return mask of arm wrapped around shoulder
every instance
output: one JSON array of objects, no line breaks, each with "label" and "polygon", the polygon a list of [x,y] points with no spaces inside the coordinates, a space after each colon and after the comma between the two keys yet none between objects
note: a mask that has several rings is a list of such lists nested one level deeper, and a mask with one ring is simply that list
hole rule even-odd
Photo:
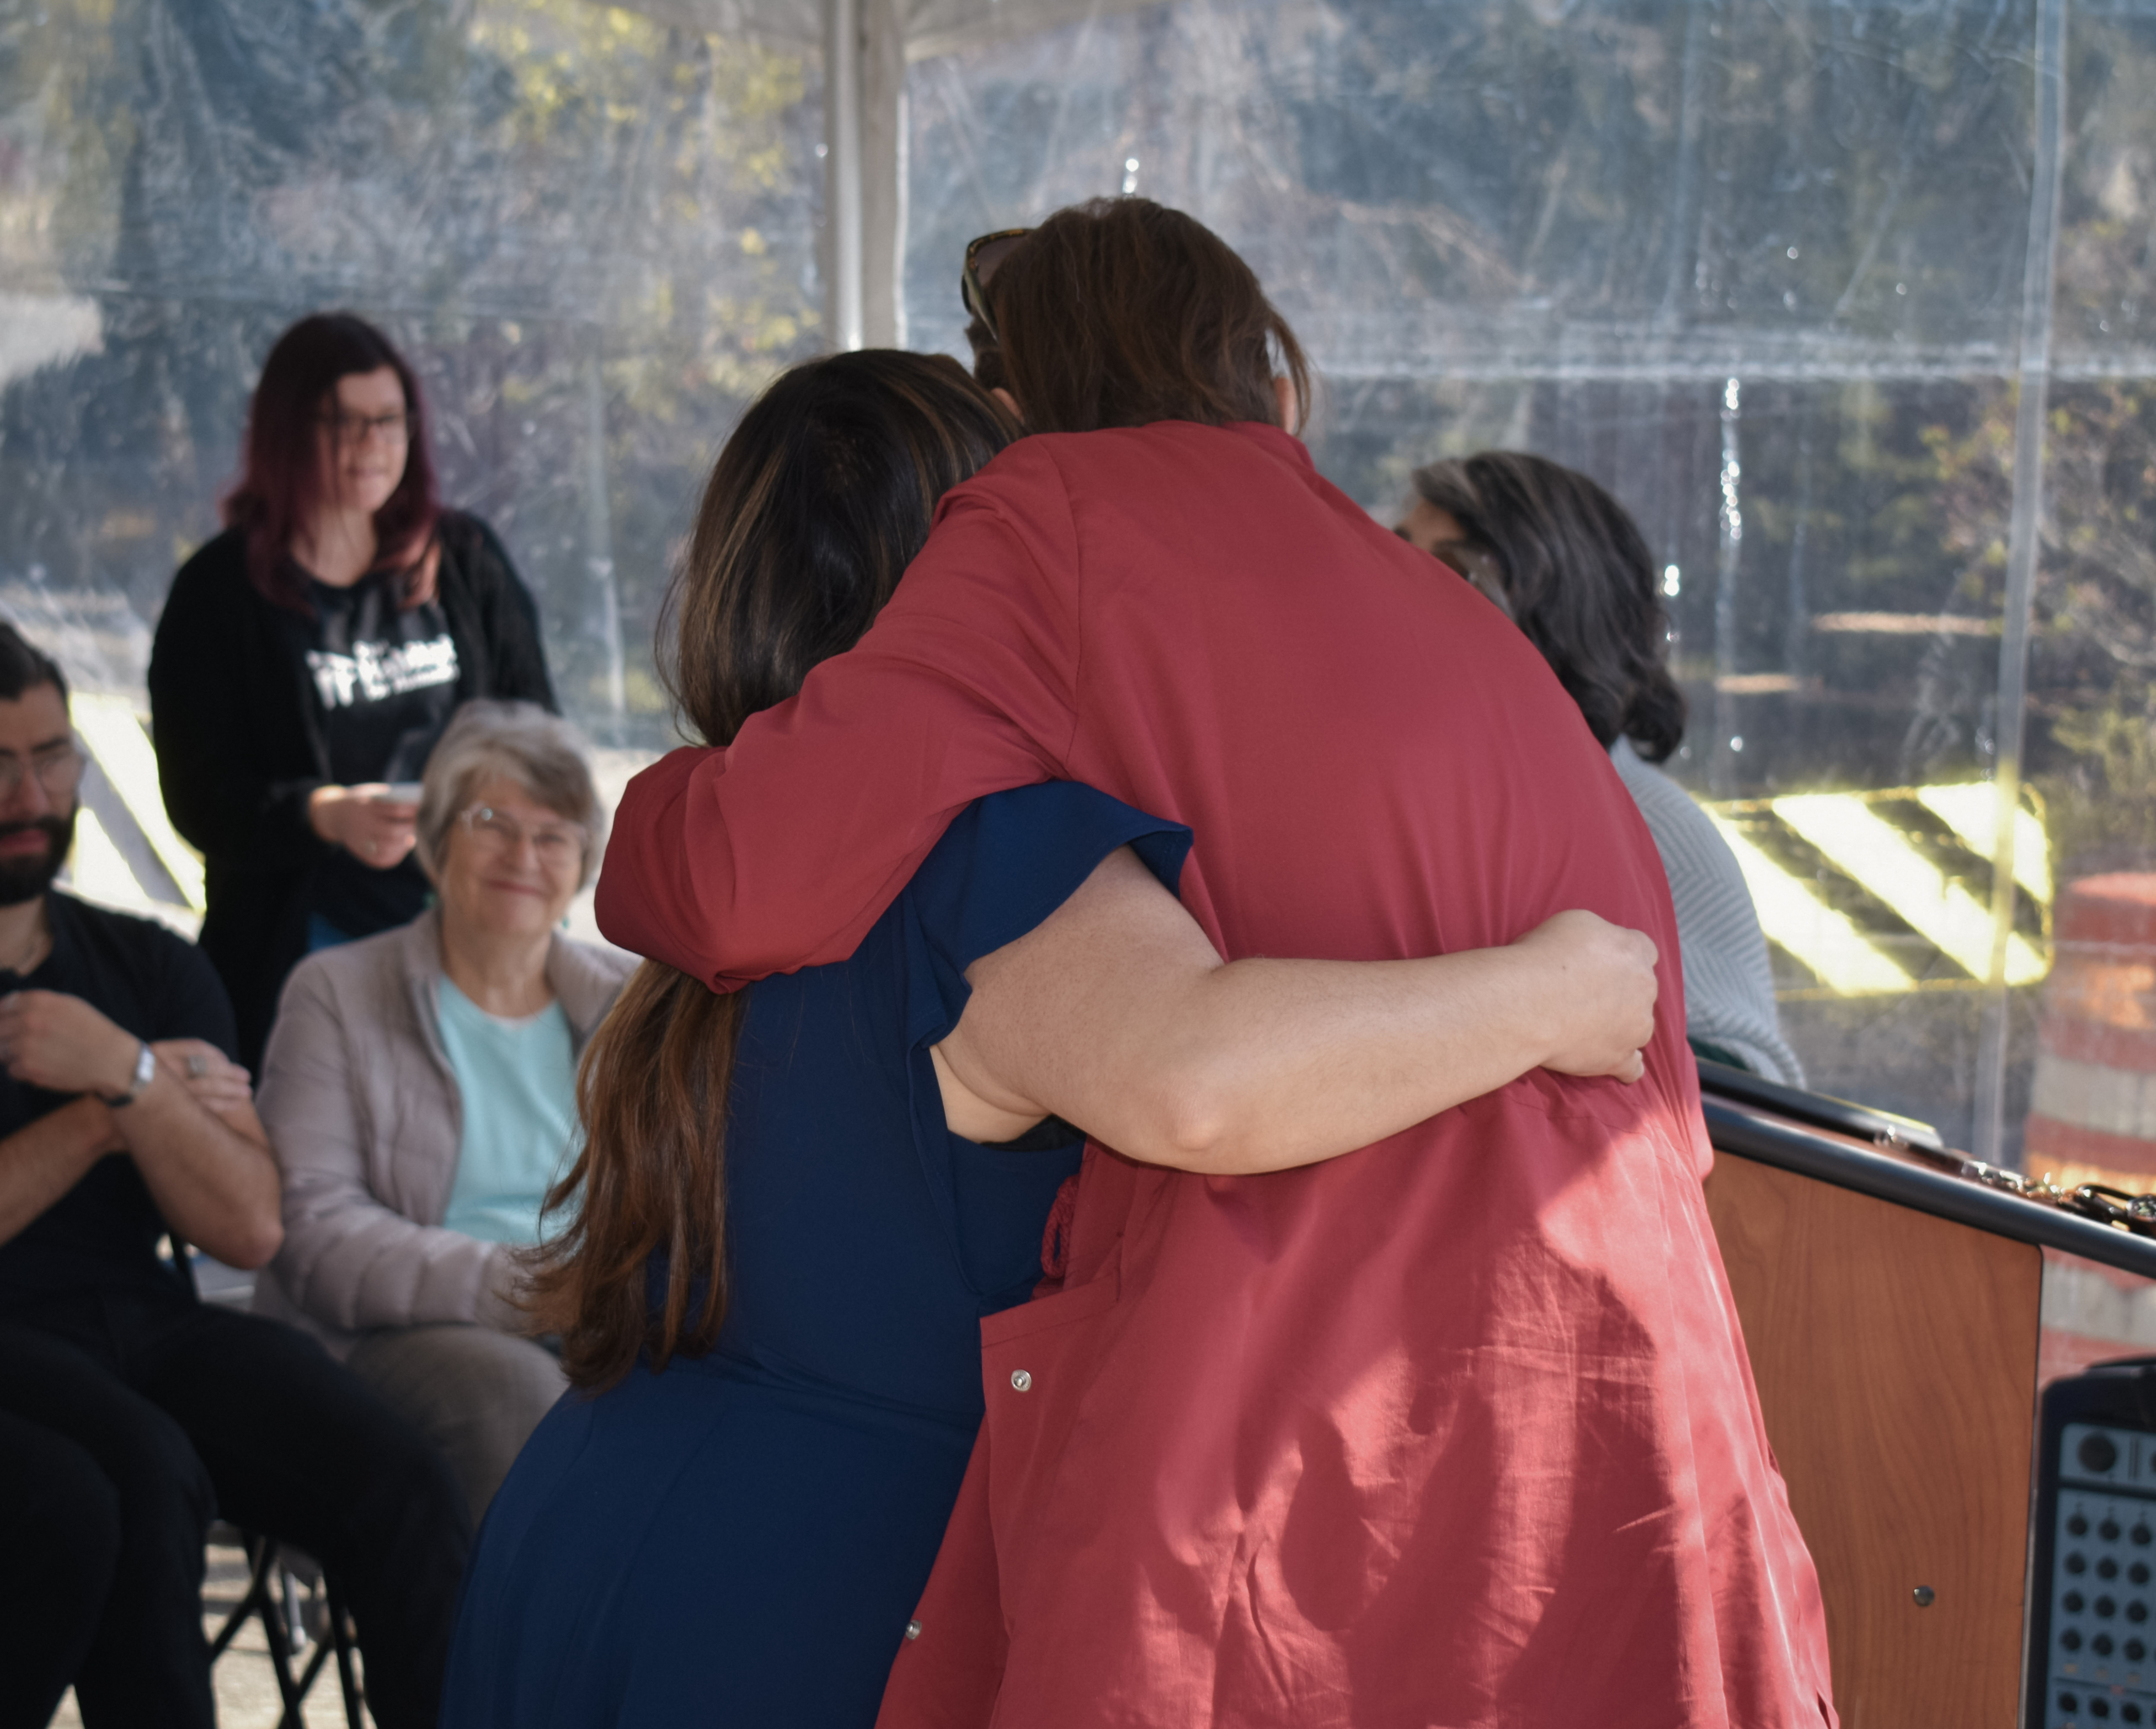
[{"label": "arm wrapped around shoulder", "polygon": [[1075,725],[1079,629],[1076,563],[1065,501],[1052,463],[1021,462],[1016,447],[990,472],[947,494],[937,528],[894,597],[857,647],[815,667],[796,697],[749,718],[730,748],[676,750],[632,782],[617,813],[598,893],[598,920],[610,940],[726,990],[776,972],[845,959],[896,896],[959,809],[990,792],[1060,777]]}]

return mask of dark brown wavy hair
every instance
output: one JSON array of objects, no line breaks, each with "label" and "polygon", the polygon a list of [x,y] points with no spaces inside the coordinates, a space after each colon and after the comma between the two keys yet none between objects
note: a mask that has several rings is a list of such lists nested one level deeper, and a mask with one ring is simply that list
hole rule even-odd
[{"label": "dark brown wavy hair", "polygon": [[1605,750],[1625,735],[1651,763],[1664,761],[1682,743],[1687,716],[1686,698],[1668,669],[1668,623],[1653,558],[1633,519],[1606,490],[1583,474],[1527,452],[1492,451],[1429,465],[1413,473],[1415,491],[1427,504],[1454,517],[1471,546],[1494,559],[1507,610],[1552,667]]},{"label": "dark brown wavy hair", "polygon": [[[669,590],[660,629],[659,667],[689,730],[707,744],[728,744],[749,716],[792,696],[814,665],[852,646],[872,622],[926,540],[937,501],[1010,442],[1017,430],[996,403],[951,359],[869,350],[810,360],[784,373],[746,412],[722,451],[705,491],[690,548]],[[658,1369],[676,1353],[701,1357],[715,1346],[727,1310],[725,1139],[727,1100],[748,991],[718,995],[695,977],[645,961],[586,1046],[577,1079],[585,1143],[573,1168],[547,1197],[547,1214],[566,1221],[527,1261],[526,1306],[533,1331],[560,1336],[564,1369],[574,1385],[592,1390],[621,1379],[642,1357]]]},{"label": "dark brown wavy hair", "polygon": [[1217,425],[1244,421],[1278,422],[1273,377],[1283,374],[1295,385],[1298,432],[1306,419],[1311,376],[1300,345],[1246,264],[1219,237],[1188,215],[1139,198],[1100,199],[1055,212],[1006,255],[985,290],[1000,343],[977,318],[967,332],[975,353],[975,375],[985,385],[1012,392],[1032,431],[1078,432],[1180,419]]},{"label": "dark brown wavy hair", "polygon": [[384,334],[354,313],[341,312],[312,315],[287,328],[271,348],[250,403],[243,475],[222,503],[225,523],[245,531],[247,572],[254,588],[275,606],[305,610],[304,576],[291,556],[294,539],[323,499],[321,420],[334,407],[339,379],[390,368],[399,380],[410,422],[405,468],[398,485],[374,518],[380,565],[402,574],[403,605],[411,606],[431,598],[439,561],[432,548],[439,509],[428,444],[424,401],[414,372]]}]

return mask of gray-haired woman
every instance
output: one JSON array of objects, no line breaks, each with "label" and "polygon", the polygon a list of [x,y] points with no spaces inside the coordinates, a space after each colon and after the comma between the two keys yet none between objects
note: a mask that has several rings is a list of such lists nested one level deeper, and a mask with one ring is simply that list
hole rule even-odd
[{"label": "gray-haired woman", "polygon": [[558,933],[565,907],[595,868],[603,816],[576,734],[532,703],[473,702],[460,710],[428,762],[417,819],[417,854],[436,889],[437,905],[410,925],[307,957],[289,979],[267,1049],[259,1106],[283,1171],[284,1247],[257,1287],[257,1309],[310,1328],[440,1447],[465,1487],[476,1522],[531,1430],[567,1385],[552,1353],[515,1332],[515,1250],[537,1241],[542,1198],[573,1151],[575,1059],[627,977],[627,962]]}]

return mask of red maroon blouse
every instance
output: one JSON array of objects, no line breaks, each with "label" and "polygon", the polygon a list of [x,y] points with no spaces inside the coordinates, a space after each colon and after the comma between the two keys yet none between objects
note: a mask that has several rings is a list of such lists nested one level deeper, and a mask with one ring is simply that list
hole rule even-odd
[{"label": "red maroon blouse", "polygon": [[929,544],[862,644],[816,670],[798,699],[751,720],[730,751],[675,751],[631,783],[600,884],[599,918],[611,939],[722,984],[846,957],[962,807],[992,790],[1072,778],[1196,830],[1181,896],[1224,954],[1395,959],[1504,943],[1573,905],[1649,932],[1663,953],[1657,1034],[1637,1086],[1535,1074],[1387,1141],[1309,1170],[1243,1179],[1177,1173],[1087,1150],[1062,1289],[983,1323],[987,1417],[959,1506],[884,1702],[885,1726],[1572,1726],[1768,1729],[1833,1722],[1820,1593],[1769,1450],[1700,1182],[1708,1166],[1667,888],[1648,833],[1606,756],[1535,650],[1481,595],[1374,524],[1277,428],[1163,423],[1139,430],[1027,437],[946,498]]}]

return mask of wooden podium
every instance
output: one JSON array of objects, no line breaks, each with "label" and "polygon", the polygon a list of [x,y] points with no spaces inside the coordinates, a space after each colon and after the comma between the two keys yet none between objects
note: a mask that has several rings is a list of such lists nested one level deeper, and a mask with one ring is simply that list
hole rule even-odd
[{"label": "wooden podium", "polygon": [[1706,1194],[1752,1359],[1768,1433],[1820,1576],[1829,1628],[1837,1707],[1847,1729],[2014,1729],[2020,1716],[2043,1249],[2047,1246],[2156,1278],[2156,1244],[1935,1169],[1917,1158],[1732,1099],[1709,1096],[1705,1107],[1717,1156]]}]

